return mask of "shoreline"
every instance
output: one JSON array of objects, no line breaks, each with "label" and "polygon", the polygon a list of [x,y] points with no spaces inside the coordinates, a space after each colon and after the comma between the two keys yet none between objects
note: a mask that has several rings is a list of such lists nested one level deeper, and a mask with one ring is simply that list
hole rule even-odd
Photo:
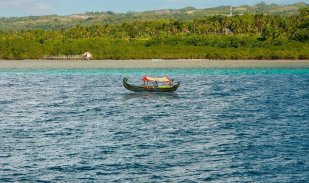
[{"label": "shoreline", "polygon": [[309,69],[309,60],[213,60],[203,59],[181,60],[169,60],[154,59],[150,60],[89,60],[91,61],[83,60],[0,60],[0,69],[141,69],[145,68],[162,69],[167,68],[165,69],[173,68],[177,69],[186,68],[286,68],[305,69]]}]

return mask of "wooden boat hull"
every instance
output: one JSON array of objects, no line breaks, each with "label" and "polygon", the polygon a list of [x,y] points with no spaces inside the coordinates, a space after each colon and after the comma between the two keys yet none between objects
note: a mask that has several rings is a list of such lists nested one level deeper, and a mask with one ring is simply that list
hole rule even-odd
[{"label": "wooden boat hull", "polygon": [[138,92],[173,92],[177,90],[180,84],[178,81],[175,85],[174,85],[170,87],[161,87],[145,86],[135,86],[127,83],[128,79],[126,78],[124,78],[123,81],[123,86],[127,89],[131,91]]}]

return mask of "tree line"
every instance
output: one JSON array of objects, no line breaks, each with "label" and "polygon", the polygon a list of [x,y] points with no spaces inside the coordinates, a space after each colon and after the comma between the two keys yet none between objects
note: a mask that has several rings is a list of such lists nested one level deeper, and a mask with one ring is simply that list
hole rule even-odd
[{"label": "tree line", "polygon": [[[309,38],[309,8],[304,8],[300,10],[298,15],[290,16],[285,16],[258,14],[252,15],[246,14],[241,16],[239,15],[230,17],[221,15],[198,18],[182,21],[175,19],[164,19],[144,21],[138,21],[116,24],[101,24],[89,26],[76,26],[59,30],[42,30],[42,29],[18,31],[0,31],[0,59],[40,59],[47,55],[58,55],[62,54],[67,55],[80,54],[86,51],[92,51],[95,58],[100,59],[110,58],[115,59],[156,58],[195,58],[230,59],[240,59],[244,58],[253,59],[279,59],[283,58],[292,59],[305,59],[309,58],[308,52]],[[256,53],[251,53],[252,49],[256,49]]]}]

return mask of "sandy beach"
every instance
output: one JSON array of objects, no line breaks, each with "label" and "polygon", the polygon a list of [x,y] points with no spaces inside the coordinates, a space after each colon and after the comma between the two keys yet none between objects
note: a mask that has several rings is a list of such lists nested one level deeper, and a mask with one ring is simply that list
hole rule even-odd
[{"label": "sandy beach", "polygon": [[74,60],[0,60],[0,69],[116,69],[121,68],[125,69],[154,68],[162,69],[167,68],[309,68],[309,60],[163,60],[157,59],[159,60],[94,60],[88,61],[82,60],[78,61]]}]

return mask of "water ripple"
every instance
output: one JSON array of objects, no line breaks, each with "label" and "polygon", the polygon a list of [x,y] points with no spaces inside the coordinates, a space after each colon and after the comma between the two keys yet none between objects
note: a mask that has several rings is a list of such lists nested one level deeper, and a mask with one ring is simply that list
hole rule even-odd
[{"label": "water ripple", "polygon": [[[84,71],[74,70],[16,70],[0,71],[0,164],[0,182],[160,182],[202,182],[206,181],[225,182],[309,182],[309,176],[309,132],[309,76],[307,70],[207,70],[199,69],[191,70],[88,70]],[[182,84],[178,91],[170,94],[154,93],[133,93],[125,90],[122,86],[122,77],[129,77],[132,82],[136,82],[144,73],[162,75],[171,74],[175,80],[180,80]]]}]

